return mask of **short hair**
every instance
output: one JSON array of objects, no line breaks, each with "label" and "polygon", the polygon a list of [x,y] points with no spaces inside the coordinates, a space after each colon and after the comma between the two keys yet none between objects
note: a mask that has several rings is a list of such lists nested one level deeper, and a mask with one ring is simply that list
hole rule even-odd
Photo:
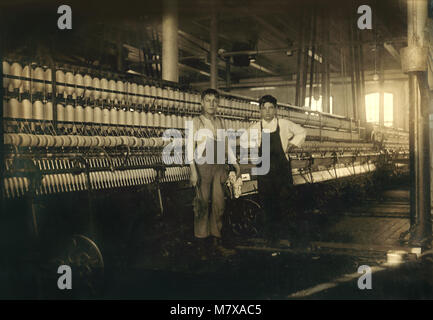
[{"label": "short hair", "polygon": [[218,91],[214,89],[210,88],[209,88],[205,90],[201,93],[201,100],[203,100],[206,95],[213,95],[217,98],[219,99],[220,97],[220,95]]},{"label": "short hair", "polygon": [[260,108],[262,108],[266,102],[272,103],[276,109],[277,105],[277,99],[271,95],[264,95],[266,96],[262,96],[259,100],[259,104]]}]

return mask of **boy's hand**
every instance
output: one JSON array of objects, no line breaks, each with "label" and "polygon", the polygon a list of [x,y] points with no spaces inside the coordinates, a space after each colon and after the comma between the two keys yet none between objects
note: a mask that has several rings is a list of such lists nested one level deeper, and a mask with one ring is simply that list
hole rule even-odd
[{"label": "boy's hand", "polygon": [[195,169],[191,169],[190,182],[193,187],[195,187],[196,186],[198,181],[198,177],[197,173]]}]

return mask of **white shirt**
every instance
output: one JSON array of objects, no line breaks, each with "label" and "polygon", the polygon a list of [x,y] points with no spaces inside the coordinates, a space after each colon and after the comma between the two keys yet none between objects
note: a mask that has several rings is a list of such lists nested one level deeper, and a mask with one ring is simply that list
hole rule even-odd
[{"label": "white shirt", "polygon": [[[263,131],[270,133],[277,131],[277,123],[280,129],[280,138],[283,149],[286,152],[288,148],[289,144],[296,145],[294,146],[300,147],[305,140],[306,136],[306,129],[299,125],[289,120],[285,119],[279,119],[275,118],[269,122],[262,120],[255,123],[240,137],[241,145],[246,146],[247,144],[249,148],[257,148],[261,146],[262,137],[261,136],[261,125]],[[288,160],[288,154],[286,153],[286,157]]]}]

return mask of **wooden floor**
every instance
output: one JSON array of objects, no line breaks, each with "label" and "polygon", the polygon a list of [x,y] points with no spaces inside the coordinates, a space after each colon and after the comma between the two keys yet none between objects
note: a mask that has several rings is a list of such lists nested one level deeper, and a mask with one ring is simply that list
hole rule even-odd
[{"label": "wooden floor", "polygon": [[344,217],[328,231],[329,238],[328,241],[339,241],[339,239],[349,243],[395,246],[400,246],[399,236],[410,228],[409,216],[409,192],[406,190],[393,190],[384,193],[382,199],[378,200],[365,200],[360,206],[352,206],[348,212],[344,212]]},{"label": "wooden floor", "polygon": [[278,250],[283,252],[287,252],[303,250],[310,252],[325,252],[333,254],[349,254],[357,256],[365,256],[369,259],[373,258],[378,263],[384,262],[386,254],[389,250],[404,250],[410,252],[410,248],[405,243],[408,237],[407,232],[410,226],[409,215],[409,191],[404,189],[396,189],[385,192],[380,199],[366,199],[360,204],[356,206],[348,203],[348,209],[339,214],[340,218],[333,224],[326,227],[320,241],[311,241],[308,247],[300,248],[295,248],[286,240],[282,240],[277,248],[268,247],[263,239],[250,239],[249,244],[237,247],[241,250],[258,250],[269,251]]}]

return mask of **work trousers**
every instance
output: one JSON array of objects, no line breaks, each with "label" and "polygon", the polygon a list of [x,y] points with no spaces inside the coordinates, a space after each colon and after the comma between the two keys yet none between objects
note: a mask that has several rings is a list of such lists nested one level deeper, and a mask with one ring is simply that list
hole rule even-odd
[{"label": "work trousers", "polygon": [[[198,238],[205,238],[211,235],[219,238],[221,237],[222,219],[225,207],[225,203],[223,185],[227,178],[227,173],[224,164],[206,164],[198,165],[197,163],[196,167],[198,172],[198,185],[196,188],[196,194],[194,202],[194,235]],[[211,210],[209,215],[209,200],[212,193]]]}]

